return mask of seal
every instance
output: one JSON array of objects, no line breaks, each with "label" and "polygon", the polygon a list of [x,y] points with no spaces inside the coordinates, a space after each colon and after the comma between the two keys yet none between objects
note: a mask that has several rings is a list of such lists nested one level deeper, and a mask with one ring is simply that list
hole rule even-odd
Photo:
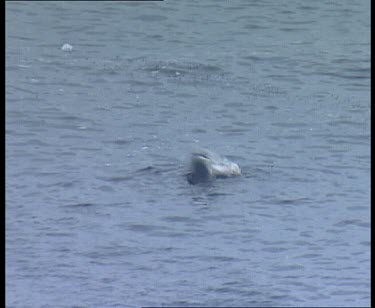
[{"label": "seal", "polygon": [[196,151],[191,154],[190,165],[190,169],[187,175],[187,179],[189,183],[194,185],[198,183],[209,182],[213,181],[217,178],[225,178],[230,177],[237,176],[241,175],[241,170],[239,166],[235,163],[220,155],[212,152],[206,149],[201,149],[198,151]]}]

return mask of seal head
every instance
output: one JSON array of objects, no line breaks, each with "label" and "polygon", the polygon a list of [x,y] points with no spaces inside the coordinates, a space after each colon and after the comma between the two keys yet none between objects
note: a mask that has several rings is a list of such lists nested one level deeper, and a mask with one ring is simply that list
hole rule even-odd
[{"label": "seal head", "polygon": [[201,151],[192,153],[190,164],[190,171],[187,175],[187,179],[190,184],[195,184],[203,182],[210,182],[218,178],[223,178],[241,175],[241,171],[239,166],[235,163],[230,161],[226,158],[214,153],[207,150],[201,150]]}]

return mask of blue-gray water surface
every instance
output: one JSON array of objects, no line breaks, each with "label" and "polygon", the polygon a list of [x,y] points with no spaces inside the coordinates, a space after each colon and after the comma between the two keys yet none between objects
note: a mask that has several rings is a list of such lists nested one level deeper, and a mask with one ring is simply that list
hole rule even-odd
[{"label": "blue-gray water surface", "polygon": [[[370,306],[370,1],[237,1],[85,2],[6,2],[6,307],[106,307],[183,306]],[[198,146],[221,154],[240,165],[243,176],[190,186],[185,177],[189,153]]]}]

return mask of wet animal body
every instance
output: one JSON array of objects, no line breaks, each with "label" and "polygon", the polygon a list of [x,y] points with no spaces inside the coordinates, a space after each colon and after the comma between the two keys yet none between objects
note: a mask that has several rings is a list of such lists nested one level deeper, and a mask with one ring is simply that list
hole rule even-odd
[{"label": "wet animal body", "polygon": [[196,151],[192,153],[190,161],[189,172],[187,175],[187,179],[190,184],[195,184],[207,182],[210,182],[218,178],[225,178],[230,177],[237,176],[241,175],[241,171],[239,166],[235,163],[222,156],[212,152],[205,149],[201,149],[203,150]]}]

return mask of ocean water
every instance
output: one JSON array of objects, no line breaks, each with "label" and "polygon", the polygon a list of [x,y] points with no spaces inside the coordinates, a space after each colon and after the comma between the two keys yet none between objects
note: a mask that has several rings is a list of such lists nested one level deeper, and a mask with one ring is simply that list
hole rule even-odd
[{"label": "ocean water", "polygon": [[[181,306],[370,306],[370,1],[305,1],[268,1],[61,2],[6,2],[6,307],[112,307]],[[221,179],[209,184],[190,185],[185,178],[189,155],[196,147],[204,147],[227,157],[241,166],[242,177]]]}]

